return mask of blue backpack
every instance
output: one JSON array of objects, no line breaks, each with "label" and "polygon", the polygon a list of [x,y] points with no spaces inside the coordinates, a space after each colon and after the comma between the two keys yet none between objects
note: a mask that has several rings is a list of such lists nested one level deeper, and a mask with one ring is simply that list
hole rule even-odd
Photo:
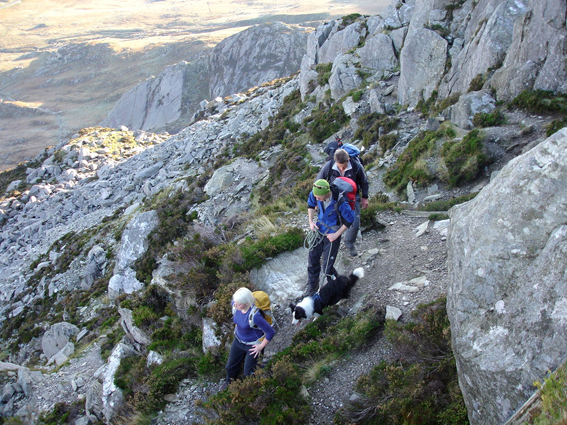
[{"label": "blue backpack", "polygon": [[365,165],[360,157],[360,149],[356,146],[352,144],[348,143],[343,143],[339,137],[336,137],[335,141],[330,141],[324,151],[328,156],[327,160],[332,160],[334,156],[335,151],[340,148],[345,150],[349,155],[350,159],[356,161],[362,165]]}]

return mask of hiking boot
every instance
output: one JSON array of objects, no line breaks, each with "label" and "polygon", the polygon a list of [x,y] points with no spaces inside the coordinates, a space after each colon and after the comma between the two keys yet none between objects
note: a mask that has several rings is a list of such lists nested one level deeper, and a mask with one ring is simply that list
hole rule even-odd
[{"label": "hiking boot", "polygon": [[228,385],[228,381],[226,379],[221,385],[219,389],[219,392],[221,392],[227,389]]},{"label": "hiking boot", "polygon": [[358,253],[354,245],[346,245],[347,251],[348,249],[348,253],[351,257],[355,257],[358,256]]}]

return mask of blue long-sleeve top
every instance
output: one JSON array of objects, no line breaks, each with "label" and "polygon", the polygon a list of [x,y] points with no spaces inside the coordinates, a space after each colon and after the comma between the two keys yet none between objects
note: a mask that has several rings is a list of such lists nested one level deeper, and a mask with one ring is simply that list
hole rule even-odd
[{"label": "blue long-sleeve top", "polygon": [[236,325],[236,329],[235,331],[238,338],[243,342],[252,342],[256,341],[265,335],[267,340],[271,341],[275,333],[275,331],[271,325],[267,322],[259,311],[254,315],[254,322],[260,329],[251,328],[248,321],[250,310],[243,314],[240,310],[235,310],[233,317],[233,321]]},{"label": "blue long-sleeve top", "polygon": [[308,200],[308,208],[318,208],[317,224],[320,232],[324,234],[336,232],[342,223],[347,227],[351,226],[355,218],[355,212],[346,201],[339,203],[338,210],[342,220],[340,222],[335,206],[338,201],[338,193],[333,193],[329,204],[325,207],[324,203],[316,199],[312,191],[311,190]]}]

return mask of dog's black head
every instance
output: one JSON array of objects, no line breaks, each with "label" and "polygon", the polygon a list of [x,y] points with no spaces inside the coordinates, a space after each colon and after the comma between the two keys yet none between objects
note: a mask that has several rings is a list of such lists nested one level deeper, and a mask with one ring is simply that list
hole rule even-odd
[{"label": "dog's black head", "polygon": [[305,310],[301,307],[291,303],[290,304],[289,306],[292,312],[292,324],[295,325],[299,324],[301,320],[306,319],[307,317]]}]

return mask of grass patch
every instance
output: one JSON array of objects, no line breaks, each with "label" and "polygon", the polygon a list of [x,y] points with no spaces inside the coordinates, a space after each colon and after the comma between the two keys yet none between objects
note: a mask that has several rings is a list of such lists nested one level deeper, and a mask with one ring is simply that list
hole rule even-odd
[{"label": "grass patch", "polygon": [[473,78],[469,84],[468,92],[481,91],[487,79],[487,75],[483,73],[479,73]]},{"label": "grass patch", "polygon": [[551,91],[539,90],[532,91],[526,90],[513,99],[508,106],[510,108],[519,108],[535,114],[549,114],[558,116],[551,123],[546,126],[546,135],[548,137],[567,125],[567,96],[561,93],[556,93]]},{"label": "grass patch", "polygon": [[452,206],[460,204],[466,202],[474,198],[478,193],[478,192],[470,194],[464,195],[448,200],[436,201],[424,205],[419,208],[419,210],[424,211],[448,211]]},{"label": "grass patch", "polygon": [[292,343],[288,348],[274,356],[266,366],[251,376],[231,384],[226,391],[217,394],[209,399],[203,406],[215,413],[210,424],[247,424],[251,423],[270,424],[309,424],[310,404],[303,396],[301,390],[304,380],[304,370],[316,369],[315,375],[319,377],[329,372],[330,362],[345,355],[350,351],[360,349],[373,340],[383,327],[384,311],[370,308],[354,317],[340,317],[337,306],[326,308],[325,314],[316,321],[310,323],[293,337]]},{"label": "grass patch", "polygon": [[369,199],[369,206],[365,209],[361,209],[361,214],[360,223],[363,227],[375,229],[384,227],[377,220],[377,213],[381,211],[395,210],[397,208],[398,204],[390,201],[388,196],[384,194],[378,193]]},{"label": "grass patch", "polygon": [[541,395],[541,403],[538,411],[533,413],[533,425],[540,425],[567,424],[567,366],[564,362],[555,372],[550,374],[543,382],[536,381],[534,384],[540,391]]},{"label": "grass patch", "polygon": [[506,117],[500,109],[497,109],[490,113],[476,113],[473,118],[473,125],[476,127],[482,128],[500,126],[506,123]]},{"label": "grass patch", "polygon": [[423,166],[424,160],[432,156],[436,151],[436,146],[437,142],[444,139],[455,137],[454,129],[444,124],[440,129],[435,132],[431,131],[420,132],[409,144],[405,150],[398,158],[395,164],[385,174],[383,179],[386,184],[394,189],[399,193],[406,189],[407,183],[411,180],[423,186],[431,182],[434,178],[432,174]]},{"label": "grass patch", "polygon": [[319,103],[319,107],[313,110],[311,116],[305,119],[303,125],[310,129],[308,133],[314,143],[320,143],[340,130],[350,119],[345,113],[341,104],[333,104],[329,101]]},{"label": "grass patch", "polygon": [[472,130],[464,137],[462,141],[449,141],[444,144],[441,150],[441,156],[447,168],[447,180],[450,185],[457,186],[473,180],[488,162],[488,158],[483,151],[483,134],[478,130]]},{"label": "grass patch", "polygon": [[330,63],[321,63],[316,65],[315,70],[318,74],[317,78],[317,82],[319,86],[325,86],[329,81],[330,75],[331,77],[332,62],[328,62]]},{"label": "grass patch", "polygon": [[[359,118],[358,122],[359,126],[352,138],[355,140],[362,140],[362,145],[367,149],[371,146],[379,142],[380,144],[381,151],[384,152],[393,146],[397,140],[396,136],[392,139],[387,137],[386,134],[398,128],[399,122],[399,118],[395,117],[390,117],[384,114],[374,113],[370,113]],[[379,137],[380,133],[385,134],[381,137]]]},{"label": "grass patch", "polygon": [[541,90],[525,90],[510,102],[509,107],[522,109],[536,114],[553,113],[567,113],[567,97],[563,94],[557,94],[551,91]]}]

